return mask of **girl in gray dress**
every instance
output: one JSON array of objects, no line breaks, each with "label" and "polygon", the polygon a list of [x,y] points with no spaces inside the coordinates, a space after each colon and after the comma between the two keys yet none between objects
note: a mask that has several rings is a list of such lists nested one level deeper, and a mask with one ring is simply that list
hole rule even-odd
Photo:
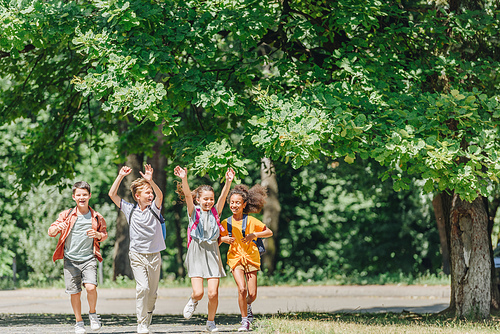
[{"label": "girl in gray dress", "polygon": [[176,166],[173,173],[182,179],[182,183],[178,187],[177,192],[181,199],[186,201],[189,219],[188,234],[188,249],[185,262],[192,285],[192,294],[182,313],[186,319],[190,318],[194,312],[198,303],[204,295],[203,280],[207,278],[208,288],[208,312],[207,331],[214,332],[218,331],[214,321],[218,303],[218,290],[220,277],[226,276],[222,264],[219,248],[220,231],[221,227],[219,215],[222,211],[235,174],[231,167],[226,171],[226,182],[215,207],[215,196],[212,186],[202,185],[191,192],[187,180],[187,169]]}]

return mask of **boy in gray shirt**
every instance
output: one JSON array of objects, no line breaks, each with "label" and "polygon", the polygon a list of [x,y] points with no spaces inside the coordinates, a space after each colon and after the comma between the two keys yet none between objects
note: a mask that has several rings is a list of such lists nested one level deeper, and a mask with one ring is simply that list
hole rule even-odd
[{"label": "boy in gray shirt", "polygon": [[71,295],[71,304],[76,318],[75,333],[80,334],[86,333],[81,313],[81,285],[85,285],[89,307],[89,319],[92,330],[99,330],[101,326],[100,319],[96,312],[97,294],[97,260],[102,261],[102,256],[100,252],[100,243],[107,238],[106,223],[102,215],[92,209],[89,205],[91,194],[90,186],[87,182],[81,181],[74,184],[72,198],[76,203],[76,207],[61,212],[57,220],[48,228],[48,235],[54,237],[61,234],[53,256],[53,261],[64,258],[64,275],[67,293]]},{"label": "boy in gray shirt", "polygon": [[136,296],[137,334],[148,333],[152,318],[152,312],[154,311],[161,269],[161,257],[160,252],[166,248],[159,218],[163,199],[163,194],[152,178],[153,174],[153,169],[150,165],[146,165],[144,174],[140,172],[142,177],[132,182],[131,187],[132,195],[137,204],[131,204],[120,198],[117,193],[119,187],[124,177],[131,173],[132,169],[126,166],[122,167],[108,194],[113,201],[125,215],[129,226],[130,240],[129,255],[131,267],[136,281]]}]

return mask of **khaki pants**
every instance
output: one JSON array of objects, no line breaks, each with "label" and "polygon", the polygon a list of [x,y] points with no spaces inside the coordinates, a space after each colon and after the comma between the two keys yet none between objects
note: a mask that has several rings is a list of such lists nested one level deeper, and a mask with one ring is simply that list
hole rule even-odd
[{"label": "khaki pants", "polygon": [[155,305],[161,269],[161,258],[160,253],[144,254],[131,251],[129,253],[130,262],[136,283],[136,306],[137,320],[138,324],[142,323],[146,323],[148,312],[153,312]]}]

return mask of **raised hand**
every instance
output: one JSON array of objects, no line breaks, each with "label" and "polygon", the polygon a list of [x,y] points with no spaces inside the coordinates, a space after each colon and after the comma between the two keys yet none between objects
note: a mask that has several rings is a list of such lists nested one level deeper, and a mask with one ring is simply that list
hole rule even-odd
[{"label": "raised hand", "polygon": [[142,173],[142,171],[139,171],[142,177],[149,182],[152,180],[153,173],[153,169],[150,164],[146,164],[145,167],[145,173]]},{"label": "raised hand", "polygon": [[187,176],[187,168],[184,168],[184,169],[179,166],[176,166],[174,169],[174,174],[182,179],[186,178]]},{"label": "raised hand", "polygon": [[235,176],[235,174],[234,170],[230,167],[230,169],[229,167],[226,173],[226,181],[231,182],[232,182]]},{"label": "raised hand", "polygon": [[131,173],[132,170],[133,169],[127,166],[123,166],[120,170],[118,175],[125,176]]}]

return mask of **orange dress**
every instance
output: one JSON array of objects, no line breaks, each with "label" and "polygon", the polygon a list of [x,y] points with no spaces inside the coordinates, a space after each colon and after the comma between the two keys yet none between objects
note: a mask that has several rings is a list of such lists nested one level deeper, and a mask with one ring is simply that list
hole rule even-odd
[{"label": "orange dress", "polygon": [[[250,264],[260,269],[260,254],[256,245],[253,241],[246,244],[242,242],[243,237],[242,230],[242,224],[243,220],[236,220],[233,218],[231,223],[232,227],[232,235],[235,239],[234,243],[230,245],[227,255],[227,262],[231,269],[233,269],[239,264],[246,266]],[[246,230],[246,235],[256,232],[261,232],[266,229],[266,225],[256,218],[249,215],[248,214]],[[226,231],[221,232],[221,236],[228,236],[227,225],[227,218],[221,223]]]}]

